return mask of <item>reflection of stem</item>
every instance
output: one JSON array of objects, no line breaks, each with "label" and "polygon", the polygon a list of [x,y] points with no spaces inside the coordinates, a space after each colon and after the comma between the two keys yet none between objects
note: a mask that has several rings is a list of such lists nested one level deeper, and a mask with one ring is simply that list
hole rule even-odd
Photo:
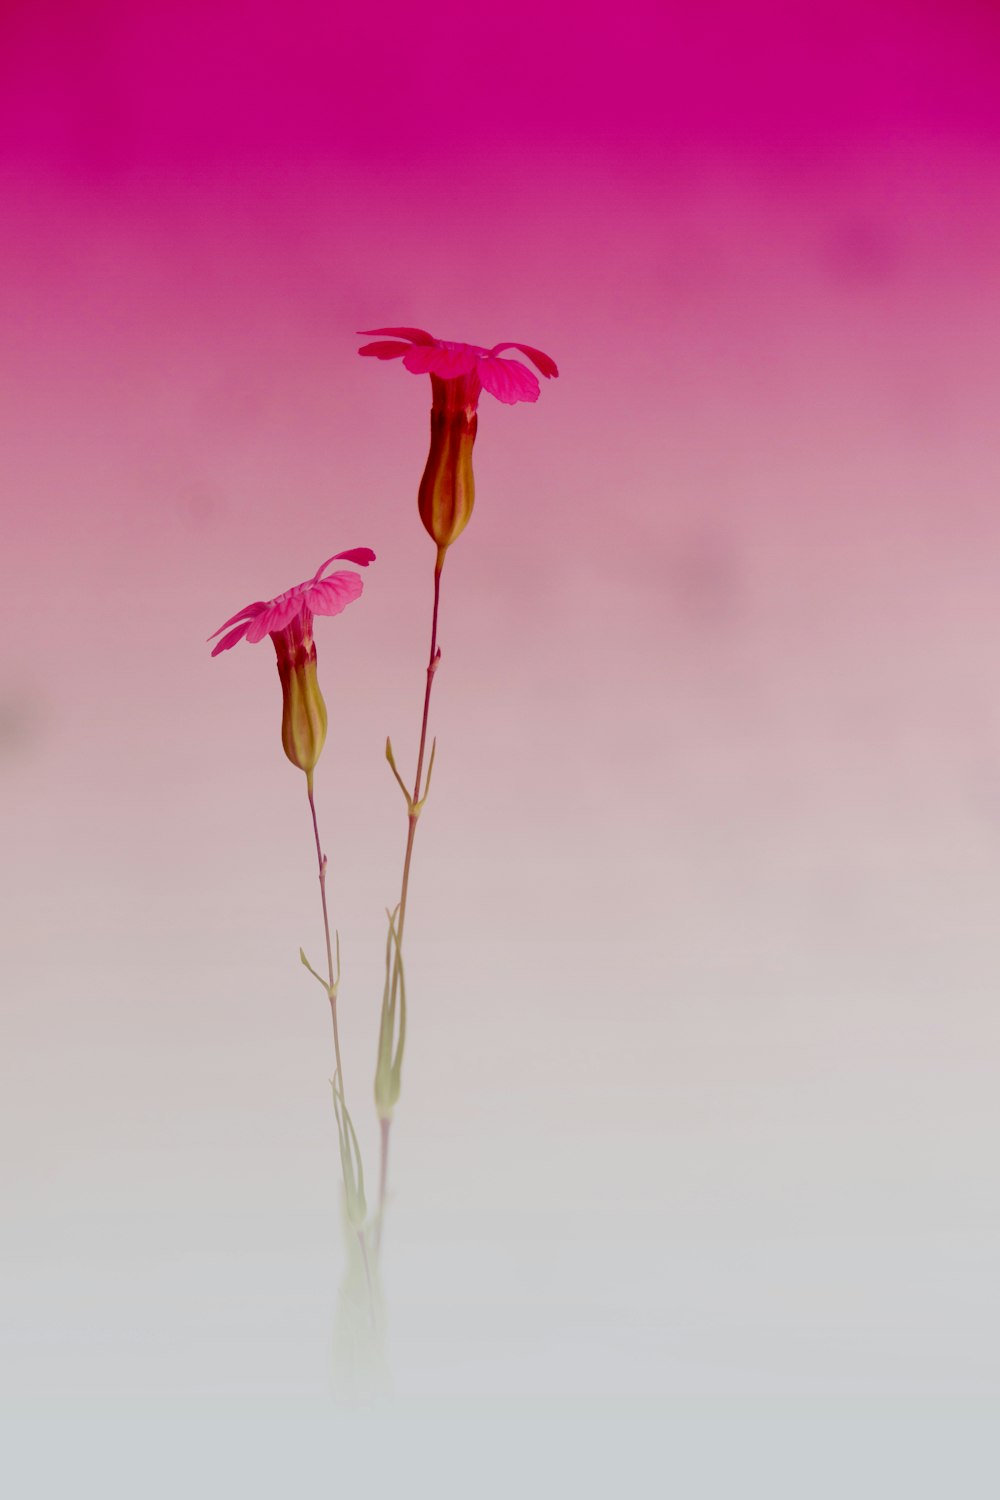
[{"label": "reflection of stem", "polygon": [[391,1122],[391,1118],[382,1118],[380,1122],[381,1130],[381,1148],[379,1194],[379,1206],[376,1233],[376,1251],[380,1248],[382,1219],[384,1207],[387,1176],[389,1137]]},{"label": "reflection of stem", "polygon": [[[437,636],[440,595],[440,583],[445,554],[444,549],[439,549],[434,574],[434,592],[430,650],[428,660],[416,774],[408,816],[408,828],[398,912],[396,955],[392,979],[392,997],[394,1002],[398,991],[410,871],[419,807],[424,758],[425,754],[431,693],[438,660]],[[391,1119],[383,1119],[381,1123],[381,1153],[379,1199],[376,1246],[380,1244],[385,1202],[389,1139]]]},{"label": "reflection of stem", "polygon": [[329,996],[332,1018],[338,1083],[342,1099],[344,1095],[344,1082],[342,1068],[337,1010],[337,981],[334,976],[333,954],[327,902],[326,883],[327,857],[322,853],[312,783],[311,773],[307,779],[308,797],[312,818],[316,847],[328,966],[328,976]]},{"label": "reflection of stem", "polygon": [[358,1229],[357,1237],[363,1261],[368,1296],[370,1320],[372,1329],[376,1329],[377,1323],[375,1295],[365,1237],[364,1229]]}]

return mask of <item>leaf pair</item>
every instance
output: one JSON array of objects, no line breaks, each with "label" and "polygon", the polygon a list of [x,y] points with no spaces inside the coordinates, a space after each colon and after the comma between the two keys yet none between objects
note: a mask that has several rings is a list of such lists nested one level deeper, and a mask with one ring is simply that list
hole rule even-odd
[{"label": "leaf pair", "polygon": [[406,1034],[406,1001],[405,978],[397,924],[398,906],[393,913],[387,911],[388,923],[385,963],[385,981],[382,1001],[375,1086],[375,1101],[380,1120],[390,1120],[400,1093],[402,1064]]}]

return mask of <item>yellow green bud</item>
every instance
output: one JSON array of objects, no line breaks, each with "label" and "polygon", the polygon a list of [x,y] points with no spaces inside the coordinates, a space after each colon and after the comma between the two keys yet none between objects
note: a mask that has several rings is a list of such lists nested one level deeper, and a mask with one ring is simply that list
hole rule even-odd
[{"label": "yellow green bud", "polygon": [[321,755],[327,732],[327,709],[318,683],[316,650],[311,633],[311,619],[304,621],[300,615],[283,631],[274,633],[278,669],[283,699],[282,728],[282,743],[287,758],[310,777]]},{"label": "yellow green bud", "polygon": [[463,405],[454,406],[442,396],[440,400],[437,387],[455,383],[435,380],[435,399],[431,414],[431,440],[429,454],[418,492],[418,508],[423,524],[442,554],[461,533],[471,517],[476,496],[472,459],[478,419],[476,413]]}]

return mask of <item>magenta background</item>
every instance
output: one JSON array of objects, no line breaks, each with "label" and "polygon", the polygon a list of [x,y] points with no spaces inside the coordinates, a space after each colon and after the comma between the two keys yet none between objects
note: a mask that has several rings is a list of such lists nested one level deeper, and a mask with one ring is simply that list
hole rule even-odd
[{"label": "magenta background", "polygon": [[263,645],[211,662],[203,638],[245,601],[287,588],[337,548],[368,543],[380,554],[360,604],[319,630],[320,665],[334,725],[318,784],[345,947],[345,1065],[372,1177],[377,1156],[369,1094],[383,906],[395,897],[404,817],[380,754],[385,732],[412,761],[434,554],[414,512],[426,444],[427,382],[356,358],[355,329],[402,323],[477,342],[525,339],[561,364],[536,407],[482,406],[476,515],[446,569],[435,791],[419,836],[410,936],[413,1026],[394,1154],[394,1217],[385,1266],[400,1398],[617,1403],[712,1401],[906,1401],[918,1415],[996,1396],[997,900],[1000,871],[996,416],[1000,366],[1000,22],[987,4],[823,4],[389,7],[6,4],[0,13],[0,483],[5,505],[2,753],[7,1084],[0,1103],[11,1180],[0,1215],[9,1268],[7,1388],[25,1402],[323,1402],[338,1257],[325,1016],[294,955],[320,948],[302,791],[279,751],[275,670]]}]

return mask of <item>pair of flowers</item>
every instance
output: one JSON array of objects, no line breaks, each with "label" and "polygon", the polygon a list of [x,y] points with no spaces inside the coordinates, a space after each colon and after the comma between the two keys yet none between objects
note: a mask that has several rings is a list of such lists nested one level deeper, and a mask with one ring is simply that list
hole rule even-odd
[{"label": "pair of flowers", "polygon": [[[399,775],[389,739],[385,755],[407,800],[407,836],[399,903],[390,917],[374,1093],[381,1129],[381,1161],[374,1247],[378,1251],[385,1201],[389,1130],[399,1091],[406,1022],[402,954],[409,876],[417,821],[426,798],[434,757],[432,741],[426,787],[422,781],[432,683],[440,658],[437,636],[441,575],[447,551],[468,523],[475,502],[472,457],[480,395],[486,391],[505,404],[538,399],[539,379],[520,361],[501,357],[509,348],[521,350],[547,379],[559,374],[551,358],[526,344],[498,344],[491,349],[439,340],[419,329],[393,328],[370,331],[379,337],[358,353],[384,360],[399,358],[411,373],[430,375],[432,386],[431,445],[418,493],[419,516],[437,546],[431,637],[415,776],[411,791]],[[310,578],[274,598],[246,605],[219,628],[213,657],[245,640],[253,645],[269,635],[275,647],[283,697],[282,744],[290,761],[304,771],[313,828],[322,905],[328,976],[324,981],[300,950],[302,962],[327,991],[332,1017],[337,1070],[332,1081],[348,1218],[358,1234],[367,1267],[366,1208],[360,1150],[346,1102],[338,1022],[339,937],[335,970],[326,888],[327,859],[322,850],[312,778],[325,742],[328,714],[319,688],[313,627],[315,615],[336,615],[363,593],[362,577],[348,570],[326,571],[340,560],[364,569],[376,559],[373,549],[358,546],[332,555]]]},{"label": "pair of flowers", "polygon": [[[500,356],[509,348],[523,352],[547,379],[559,374],[552,358],[533,347],[517,343],[502,343],[490,348],[434,339],[430,334],[415,328],[387,328],[368,331],[379,338],[361,348],[359,354],[385,360],[400,358],[410,373],[430,375],[432,384],[431,446],[418,494],[418,507],[424,526],[438,546],[437,573],[441,570],[447,550],[468,523],[475,502],[472,456],[480,394],[486,391],[505,404],[537,400],[540,389],[537,377],[520,361]],[[226,621],[210,639],[222,635],[212,651],[213,657],[245,640],[253,645],[269,634],[275,646],[284,707],[281,739],[288,759],[306,773],[309,783],[325,742],[327,715],[316,675],[316,652],[313,634],[314,615],[336,615],[362,594],[363,581],[356,573],[343,570],[323,576],[334,561],[349,561],[364,568],[375,560],[375,553],[365,546],[339,552],[322,564],[312,577],[269,600],[250,603]]]}]

